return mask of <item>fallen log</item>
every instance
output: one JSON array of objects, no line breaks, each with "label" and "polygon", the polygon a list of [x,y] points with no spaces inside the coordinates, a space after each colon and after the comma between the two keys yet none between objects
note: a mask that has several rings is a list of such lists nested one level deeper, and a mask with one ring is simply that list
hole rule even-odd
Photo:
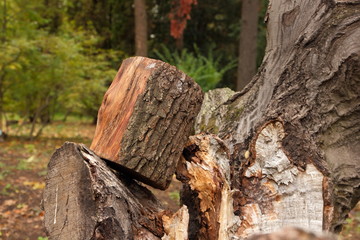
[{"label": "fallen log", "polygon": [[193,80],[169,64],[156,60],[140,57],[135,57],[124,60],[119,71],[105,95],[98,114],[98,121],[94,138],[90,148],[101,157],[114,162],[123,170],[135,178],[156,188],[164,189],[168,186],[175,171],[176,165],[188,136],[193,127],[195,119],[200,109],[203,96],[201,89]]},{"label": "fallen log", "polygon": [[166,212],[150,191],[140,185],[133,180],[121,173],[112,171],[103,160],[83,145],[72,143],[66,143],[54,153],[49,163],[43,200],[43,206],[45,210],[45,228],[50,239],[66,240],[71,239],[85,240],[96,239],[160,239],[163,235],[162,217]]}]

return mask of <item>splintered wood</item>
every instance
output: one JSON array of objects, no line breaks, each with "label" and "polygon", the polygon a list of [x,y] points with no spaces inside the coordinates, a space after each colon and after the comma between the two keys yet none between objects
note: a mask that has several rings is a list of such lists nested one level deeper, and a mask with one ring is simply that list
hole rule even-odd
[{"label": "splintered wood", "polygon": [[190,78],[174,67],[161,61],[140,57],[126,59],[105,95],[98,116],[98,121],[94,138],[90,148],[101,157],[116,163],[121,170],[125,171],[133,177],[156,188],[166,189],[170,182],[185,143],[192,129],[196,116],[200,109],[203,98],[203,94],[200,87]]},{"label": "splintered wood", "polygon": [[219,239],[226,240],[231,238],[233,227],[239,219],[233,212],[233,202],[229,183],[230,179],[230,171],[228,151],[222,140],[214,135],[208,135],[202,134],[191,137],[184,151],[184,155],[179,163],[176,174],[178,179],[184,183],[186,187],[190,187],[192,194],[189,198],[183,198],[184,203],[188,205],[191,217],[190,226],[192,226],[190,232],[191,236],[188,238],[192,239],[195,235],[199,239]]},{"label": "splintered wood", "polygon": [[162,240],[189,240],[188,235],[189,215],[188,210],[186,206],[187,205],[183,205],[177,212],[170,217],[166,215],[163,215],[162,220],[165,234],[162,238]]},{"label": "splintered wood", "polygon": [[305,169],[299,169],[293,164],[284,151],[281,144],[285,134],[282,123],[278,121],[274,121],[263,126],[254,138],[251,149],[245,153],[249,164],[243,166],[241,179],[242,184],[240,189],[230,189],[230,171],[228,151],[224,142],[216,136],[202,134],[191,137],[184,151],[184,156],[178,165],[177,176],[186,186],[182,201],[189,206],[190,224],[199,227],[193,230],[198,239],[231,239],[235,236],[245,239],[254,234],[261,233],[269,233],[279,230],[284,227],[292,226],[319,233],[323,228],[323,210],[324,206],[323,193],[324,176],[313,164],[308,163]]}]

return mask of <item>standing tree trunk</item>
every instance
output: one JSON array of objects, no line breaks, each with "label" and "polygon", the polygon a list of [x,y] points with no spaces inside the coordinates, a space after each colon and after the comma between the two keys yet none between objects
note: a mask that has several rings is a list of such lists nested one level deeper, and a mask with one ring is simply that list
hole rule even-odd
[{"label": "standing tree trunk", "polygon": [[197,121],[196,132],[207,132],[190,137],[177,168],[177,178],[183,182],[182,201],[185,205],[175,215],[165,213],[149,193],[131,180],[128,175],[120,174],[116,176],[95,154],[85,148],[74,145],[65,147],[54,155],[50,163],[44,202],[47,228],[50,234],[59,233],[65,235],[69,229],[74,232],[75,239],[116,239],[114,232],[123,239],[245,239],[254,234],[274,232],[283,227],[294,226],[315,232],[328,231],[339,232],[347,214],[360,199],[360,95],[360,2],[348,0],[276,0],[272,0],[268,10],[268,44],[265,58],[260,71],[245,89],[236,93],[218,90],[208,93]]},{"label": "standing tree trunk", "polygon": [[[198,117],[197,132],[201,131],[216,134],[216,136],[198,136],[190,141],[185,153],[181,170],[178,174],[180,179],[186,183],[183,202],[189,202],[190,220],[192,226],[199,226],[192,230],[199,239],[207,239],[195,232],[203,233],[208,237],[211,231],[220,234],[225,223],[229,240],[233,236],[245,238],[252,234],[260,232],[271,232],[286,226],[295,226],[314,231],[328,230],[338,232],[348,212],[353,208],[360,198],[360,94],[360,3],[356,1],[308,1],[282,1],[270,1],[268,12],[268,43],[265,58],[259,72],[245,89],[224,100],[217,98],[222,93],[210,92],[205,98],[202,109],[215,109],[211,112],[201,111]],[[218,220],[213,223],[200,224],[204,222],[214,221],[209,212],[215,212]],[[193,180],[199,175],[203,176],[205,185]],[[231,185],[231,192],[227,193],[227,185]],[[218,177],[204,178],[208,175],[214,176],[215,172]],[[229,151],[228,158],[223,154]],[[227,219],[226,223],[218,219]],[[207,170],[214,174],[206,174]],[[196,174],[200,170],[205,172]]]},{"label": "standing tree trunk", "polygon": [[[3,94],[4,90],[3,89],[3,84],[5,73],[1,73],[0,78],[0,130],[3,130],[3,114],[4,116],[3,101],[4,97]],[[2,27],[2,31],[1,42],[3,45],[6,41],[7,22],[7,1],[5,0],[3,0],[3,12]],[[3,66],[1,70],[4,71],[4,67]]]},{"label": "standing tree trunk", "polygon": [[253,76],[255,75],[256,71],[257,42],[258,22],[258,18],[260,6],[260,0],[242,0],[241,17],[241,29],[239,45],[238,69],[237,74],[237,80],[236,89],[239,91],[243,89],[250,81]]},{"label": "standing tree trunk", "polygon": [[147,35],[148,35],[147,30],[147,22],[146,5],[145,0],[134,0],[135,18],[135,55],[139,56],[143,56],[146,57],[148,53],[148,45],[147,40],[148,42]]}]

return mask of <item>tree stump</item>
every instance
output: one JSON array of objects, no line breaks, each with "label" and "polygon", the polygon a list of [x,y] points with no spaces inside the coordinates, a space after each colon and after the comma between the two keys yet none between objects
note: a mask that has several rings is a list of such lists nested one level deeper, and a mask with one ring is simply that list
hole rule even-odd
[{"label": "tree stump", "polygon": [[[201,112],[197,119],[196,130],[199,135],[192,137],[187,145],[178,173],[179,179],[184,182],[182,201],[188,206],[191,226],[189,234],[190,239],[207,239],[208,235],[213,239],[245,239],[254,234],[270,233],[285,227],[299,227],[308,231],[319,233],[323,231],[339,232],[347,215],[360,199],[360,94],[360,1],[321,1],[299,0],[291,1],[270,1],[267,14],[268,28],[268,41],[266,55],[258,73],[243,91],[228,96],[229,91],[223,90],[210,91],[205,98]],[[222,149],[227,149],[229,155],[227,162]],[[225,171],[218,159],[231,169]],[[227,236],[220,235],[225,227]],[[224,148],[215,142],[223,142]],[[229,184],[231,191],[225,191]]]},{"label": "tree stump", "polygon": [[135,178],[156,188],[166,189],[170,182],[175,170],[177,162],[182,152],[183,147],[192,129],[196,117],[200,109],[203,97],[201,89],[193,80],[169,64],[156,60],[140,57],[125,59],[117,75],[105,95],[98,114],[98,121],[94,138],[90,148],[101,157],[117,163],[118,167]]}]

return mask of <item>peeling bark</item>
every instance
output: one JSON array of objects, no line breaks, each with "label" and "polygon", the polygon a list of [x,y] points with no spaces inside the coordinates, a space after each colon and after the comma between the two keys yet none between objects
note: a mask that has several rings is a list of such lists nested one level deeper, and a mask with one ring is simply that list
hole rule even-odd
[{"label": "peeling bark", "polygon": [[278,122],[271,122],[265,126],[257,136],[251,156],[248,160],[248,166],[244,166],[244,172],[241,178],[242,182],[241,188],[233,195],[243,200],[237,202],[235,209],[242,219],[241,223],[237,232],[238,236],[245,238],[259,232],[274,232],[283,224],[308,230],[309,231],[318,233],[322,231],[323,219],[323,175],[313,164],[308,164],[305,171],[298,167],[291,161],[282,148],[282,141],[285,135],[282,123]]}]

